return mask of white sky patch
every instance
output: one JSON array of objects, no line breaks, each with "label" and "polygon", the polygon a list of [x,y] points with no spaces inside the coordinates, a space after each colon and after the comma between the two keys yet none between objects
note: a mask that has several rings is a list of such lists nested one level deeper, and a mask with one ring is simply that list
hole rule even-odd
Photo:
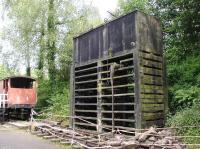
[{"label": "white sky patch", "polygon": [[110,15],[109,14],[107,11],[113,12],[117,7],[118,3],[118,0],[86,0],[85,1],[87,4],[91,4],[99,9],[99,13],[100,13],[102,19],[106,18]]}]

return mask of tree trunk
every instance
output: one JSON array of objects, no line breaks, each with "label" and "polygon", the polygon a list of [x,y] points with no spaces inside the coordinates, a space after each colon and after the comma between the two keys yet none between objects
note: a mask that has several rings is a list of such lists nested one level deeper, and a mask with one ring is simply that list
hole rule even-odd
[{"label": "tree trunk", "polygon": [[49,78],[51,83],[51,87],[54,88],[56,82],[55,81],[56,70],[55,63],[56,46],[56,35],[55,18],[54,1],[55,0],[49,0],[48,8],[48,12],[47,27],[48,35],[47,48],[48,52],[47,50],[48,67]]},{"label": "tree trunk", "polygon": [[40,47],[39,54],[38,69],[39,70],[38,77],[39,79],[43,79],[44,75],[44,58],[45,44],[44,38],[45,34],[45,29],[44,22],[45,24],[44,20],[45,22],[45,16],[44,11],[42,15],[41,30],[40,40],[39,43]]}]

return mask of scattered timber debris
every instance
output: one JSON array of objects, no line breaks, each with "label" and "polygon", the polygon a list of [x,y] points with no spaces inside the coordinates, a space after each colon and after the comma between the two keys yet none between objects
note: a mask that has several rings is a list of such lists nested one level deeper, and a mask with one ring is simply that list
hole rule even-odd
[{"label": "scattered timber debris", "polygon": [[56,126],[52,126],[48,124],[42,123],[43,124],[38,124],[34,123],[34,126],[35,134],[46,139],[50,139],[50,140],[59,142],[63,144],[66,144],[78,146],[80,146],[76,148],[100,149],[185,149],[187,148],[187,144],[182,144],[181,140],[172,133],[171,130],[167,129],[160,130],[152,127],[145,131],[141,133],[142,132],[137,132],[135,136],[126,135],[122,134],[120,130],[116,131],[114,135],[112,132],[105,133],[100,135],[92,133],[88,133],[80,131],[75,131],[72,129],[68,128],[63,129]]},{"label": "scattered timber debris", "polygon": [[131,148],[131,149],[135,147],[136,148],[141,148],[158,149],[185,149],[186,147],[186,145],[183,145],[180,139],[176,138],[170,130],[163,130],[159,131],[152,127],[150,129],[142,133],[136,133],[136,135],[135,136],[130,138],[129,140],[124,140],[126,141],[122,142],[121,146],[124,146],[124,148]]}]

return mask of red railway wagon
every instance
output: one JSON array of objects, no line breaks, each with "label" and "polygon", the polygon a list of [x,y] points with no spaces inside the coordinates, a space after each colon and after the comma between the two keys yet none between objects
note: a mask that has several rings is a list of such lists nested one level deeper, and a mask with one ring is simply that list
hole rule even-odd
[{"label": "red railway wagon", "polygon": [[36,84],[36,79],[32,78],[33,77],[19,76],[12,76],[10,77],[5,78],[1,80],[0,81],[0,103],[1,115],[8,116],[8,117],[13,116],[17,117],[25,118],[27,119],[30,115],[31,109],[36,105],[37,99]]}]

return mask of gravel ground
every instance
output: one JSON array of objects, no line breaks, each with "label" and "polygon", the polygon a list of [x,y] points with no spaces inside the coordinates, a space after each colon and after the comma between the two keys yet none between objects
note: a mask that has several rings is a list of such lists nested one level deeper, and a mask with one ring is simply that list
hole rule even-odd
[{"label": "gravel ground", "polygon": [[45,140],[43,139],[33,135],[28,132],[11,127],[13,126],[4,125],[0,125],[0,149],[64,149],[64,147],[50,142],[51,141]]}]

